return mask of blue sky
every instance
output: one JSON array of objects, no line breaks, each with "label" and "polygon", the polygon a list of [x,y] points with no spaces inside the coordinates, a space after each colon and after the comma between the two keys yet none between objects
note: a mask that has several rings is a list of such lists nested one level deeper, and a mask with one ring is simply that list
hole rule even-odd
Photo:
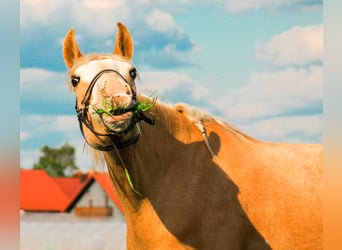
[{"label": "blue sky", "polygon": [[117,1],[103,0],[94,1],[86,0],[65,1],[21,0],[20,96],[21,100],[20,145],[21,156],[20,163],[24,168],[31,168],[34,162],[38,161],[40,149],[45,144],[56,148],[66,142],[76,147],[77,153],[77,164],[86,171],[91,165],[90,157],[83,150],[83,138],[80,134],[74,109],[74,95],[68,90],[66,70],[62,56],[62,44],[63,38],[70,28],[75,28],[80,49],[85,53],[112,51],[117,22],[123,22],[129,29],[133,38],[135,47],[134,62],[141,74],[141,81],[137,83],[138,90],[144,93],[156,92],[162,102],[186,102],[225,120],[256,138],[269,141],[309,143],[322,143],[323,42],[322,1],[308,0],[220,0],[214,1],[202,0],[198,1],[190,0],[175,1],[165,0],[155,1],[145,0]]}]

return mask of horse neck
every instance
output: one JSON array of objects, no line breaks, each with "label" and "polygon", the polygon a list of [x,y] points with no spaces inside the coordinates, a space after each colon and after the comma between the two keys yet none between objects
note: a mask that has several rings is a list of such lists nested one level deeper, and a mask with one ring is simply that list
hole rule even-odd
[{"label": "horse neck", "polygon": [[184,157],[184,155],[191,156],[196,156],[200,149],[196,145],[191,147],[185,147],[185,145],[202,142],[203,138],[197,127],[183,114],[178,112],[174,109],[158,103],[153,109],[150,115],[155,119],[155,126],[150,126],[149,124],[143,123],[140,129],[142,135],[137,143],[127,148],[116,151],[105,152],[104,154],[109,172],[123,204],[129,209],[136,210],[142,199],[129,184],[125,169],[128,169],[129,177],[135,189],[144,196],[150,196],[158,183],[163,183],[163,180],[170,167],[175,167],[174,164],[180,163],[180,157],[187,161],[191,161],[190,157]]}]

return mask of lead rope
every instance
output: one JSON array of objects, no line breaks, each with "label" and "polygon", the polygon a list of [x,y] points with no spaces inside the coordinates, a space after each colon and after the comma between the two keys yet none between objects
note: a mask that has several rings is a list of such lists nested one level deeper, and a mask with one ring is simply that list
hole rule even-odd
[{"label": "lead rope", "polygon": [[[130,187],[131,187],[132,191],[138,195],[138,196],[143,197],[143,196],[140,192],[136,190],[130,177],[128,169],[126,165],[121,157],[121,156],[116,145],[115,144],[114,142],[113,145],[113,146],[116,153],[124,169],[125,174]],[[139,128],[139,132],[140,134],[140,130]]]},{"label": "lead rope", "polygon": [[194,123],[200,131],[204,139],[204,141],[208,150],[212,157],[214,162],[217,164],[218,164],[218,160],[217,157],[211,147],[209,142],[205,127],[204,126],[202,122],[200,121],[194,121]]}]

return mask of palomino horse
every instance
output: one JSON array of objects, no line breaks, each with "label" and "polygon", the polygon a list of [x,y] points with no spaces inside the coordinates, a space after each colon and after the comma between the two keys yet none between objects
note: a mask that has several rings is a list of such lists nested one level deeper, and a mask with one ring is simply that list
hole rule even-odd
[{"label": "palomino horse", "polygon": [[147,97],[137,94],[134,81],[137,75],[137,71],[131,62],[133,54],[133,45],[131,37],[126,27],[119,22],[114,54],[83,55],[78,48],[73,29],[65,36],[63,51],[65,62],[69,72],[71,89],[76,93],[76,108],[82,133],[87,143],[101,155],[105,161],[112,180],[122,203],[127,224],[127,249],[135,249],[306,249],[322,249],[322,145],[298,145],[263,142],[246,135],[229,125],[184,104],[179,104],[172,107],[158,102],[149,110],[136,108],[138,103],[146,103]]}]

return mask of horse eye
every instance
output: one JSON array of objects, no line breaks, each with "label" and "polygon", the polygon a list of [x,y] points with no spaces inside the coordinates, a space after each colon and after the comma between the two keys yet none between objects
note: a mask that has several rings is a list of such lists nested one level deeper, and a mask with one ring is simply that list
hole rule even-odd
[{"label": "horse eye", "polygon": [[75,86],[76,88],[76,86],[79,82],[80,81],[80,77],[78,76],[72,76],[71,78],[71,82],[74,88]]},{"label": "horse eye", "polygon": [[130,70],[129,73],[130,77],[134,80],[136,78],[137,74],[137,70],[134,68]]}]

